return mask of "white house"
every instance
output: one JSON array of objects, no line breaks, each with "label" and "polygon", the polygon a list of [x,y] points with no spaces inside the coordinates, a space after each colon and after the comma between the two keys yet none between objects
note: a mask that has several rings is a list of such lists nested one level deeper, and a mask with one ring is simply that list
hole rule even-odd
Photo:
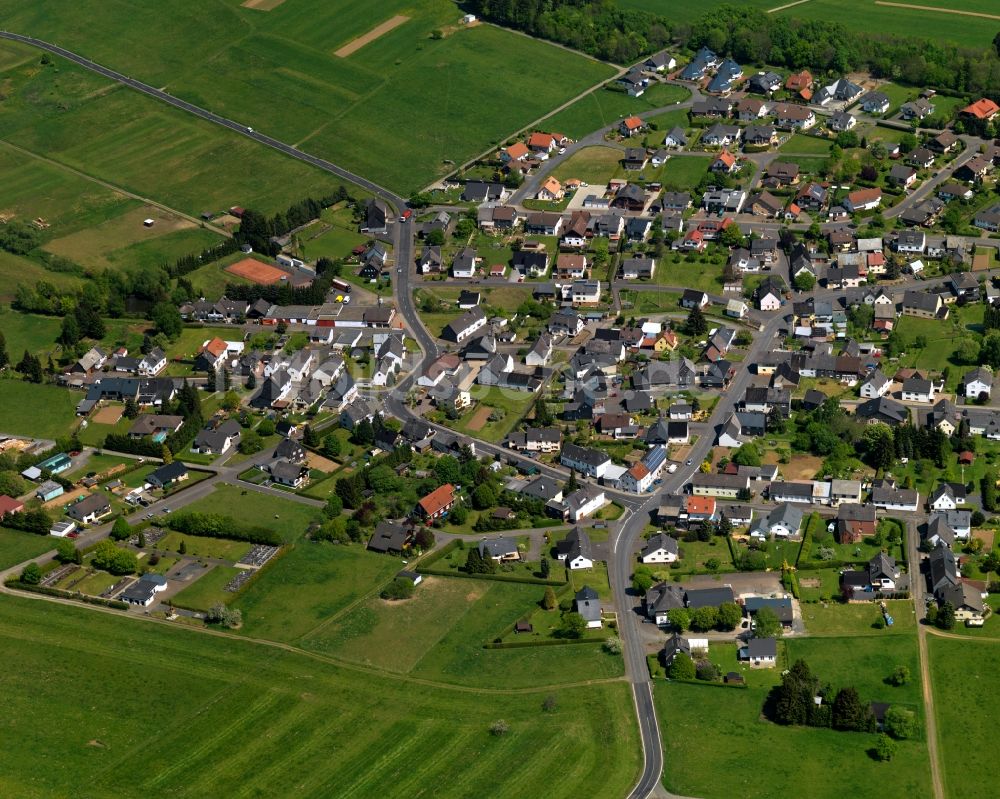
[{"label": "white house", "polygon": [[966,398],[973,399],[977,399],[984,395],[988,398],[991,394],[993,374],[990,370],[984,367],[979,367],[966,374],[963,378],[964,389]]},{"label": "white house", "polygon": [[860,386],[860,397],[867,399],[872,399],[884,396],[889,390],[891,386],[891,381],[878,369],[874,369]]},{"label": "white house", "polygon": [[915,377],[911,377],[903,382],[902,389],[902,399],[905,401],[928,403],[933,402],[934,398],[935,388],[933,382],[926,379]]},{"label": "white house", "polygon": [[560,463],[564,466],[596,479],[602,478],[611,462],[610,457],[603,451],[581,447],[567,442],[563,447],[560,456]]},{"label": "white house", "polygon": [[570,521],[576,523],[597,511],[606,503],[605,494],[603,490],[588,488],[581,488],[569,495],[565,500],[565,504]]},{"label": "white house", "polygon": [[644,564],[659,563],[672,563],[678,560],[679,554],[679,546],[677,540],[663,532],[651,537],[641,551],[640,558]]},{"label": "white house", "polygon": [[753,638],[747,642],[747,645],[739,649],[739,659],[748,662],[751,668],[775,668],[777,657],[777,647],[775,638]]}]

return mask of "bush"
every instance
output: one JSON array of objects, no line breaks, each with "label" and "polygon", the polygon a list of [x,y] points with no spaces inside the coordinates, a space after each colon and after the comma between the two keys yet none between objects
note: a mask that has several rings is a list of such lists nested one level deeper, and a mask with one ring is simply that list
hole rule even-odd
[{"label": "bush", "polygon": [[489,731],[492,736],[501,737],[509,733],[510,729],[509,725],[504,719],[498,719],[491,723]]},{"label": "bush", "polygon": [[380,594],[381,598],[388,600],[402,600],[412,597],[415,589],[414,584],[408,579],[401,577],[397,577],[383,589]]},{"label": "bush", "polygon": [[676,655],[670,665],[668,672],[671,679],[690,680],[696,678],[696,668],[692,658],[683,652]]},{"label": "bush", "polygon": [[123,575],[134,574],[138,568],[138,561],[136,555],[131,551],[117,547],[112,541],[105,539],[98,543],[94,550],[91,563],[95,568],[106,571],[114,575]]},{"label": "bush", "polygon": [[914,712],[900,707],[891,706],[886,710],[884,722],[885,732],[895,739],[902,740],[914,737],[917,731],[917,726]]},{"label": "bush", "polygon": [[42,576],[42,571],[39,565],[35,563],[29,563],[22,571],[20,577],[20,581],[28,585],[37,585],[41,582]]},{"label": "bush", "polygon": [[909,668],[903,664],[895,667],[892,673],[886,678],[886,682],[890,685],[899,687],[908,683],[911,677]]},{"label": "bush", "polygon": [[241,626],[242,622],[242,612],[238,609],[231,609],[222,603],[218,603],[210,608],[205,615],[206,622],[213,624],[220,624],[229,628],[237,628]]},{"label": "bush", "polygon": [[877,742],[872,752],[875,759],[884,762],[890,761],[896,753],[897,745],[889,736],[884,733],[879,735]]},{"label": "bush", "polygon": [[171,530],[191,535],[227,539],[274,546],[280,546],[283,542],[278,533],[266,527],[250,525],[226,515],[209,513],[188,512],[172,515],[167,523]]},{"label": "bush", "polygon": [[607,653],[614,655],[619,655],[622,651],[622,640],[617,636],[611,636],[605,640],[602,647]]},{"label": "bush", "polygon": [[713,682],[719,680],[719,671],[715,664],[705,658],[697,662],[696,667],[696,679],[704,681]]}]

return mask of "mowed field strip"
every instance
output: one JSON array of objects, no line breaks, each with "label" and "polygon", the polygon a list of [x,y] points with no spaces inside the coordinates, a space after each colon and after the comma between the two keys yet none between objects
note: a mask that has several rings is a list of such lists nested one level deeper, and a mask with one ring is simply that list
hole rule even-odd
[{"label": "mowed field strip", "polygon": [[403,15],[396,15],[377,26],[367,33],[349,42],[334,52],[337,57],[346,58],[369,43],[380,37],[386,33],[408,21],[410,17]]},{"label": "mowed field strip", "polygon": [[893,2],[889,2],[886,0],[874,0],[875,5],[908,9],[913,10],[928,11],[990,19],[1000,20],[1000,15],[934,6],[929,6],[918,4],[912,4]]},{"label": "mowed field strip", "polygon": [[262,11],[270,11],[276,8],[286,1],[284,0],[245,0],[241,5],[242,7]]}]

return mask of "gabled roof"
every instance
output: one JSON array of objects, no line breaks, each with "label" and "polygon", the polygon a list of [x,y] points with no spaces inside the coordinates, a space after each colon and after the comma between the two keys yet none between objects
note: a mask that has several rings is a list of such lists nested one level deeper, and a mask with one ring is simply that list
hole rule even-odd
[{"label": "gabled roof", "polygon": [[451,483],[446,483],[425,496],[418,503],[426,515],[431,516],[439,512],[454,501],[454,487]]}]

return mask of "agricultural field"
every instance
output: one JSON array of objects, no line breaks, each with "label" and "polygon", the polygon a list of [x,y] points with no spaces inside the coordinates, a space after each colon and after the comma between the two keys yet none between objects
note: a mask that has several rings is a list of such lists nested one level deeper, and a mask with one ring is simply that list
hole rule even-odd
[{"label": "agricultural field", "polygon": [[75,407],[82,395],[75,394],[53,385],[39,385],[12,379],[0,379],[0,431],[9,434],[29,435],[44,438],[53,438],[69,434],[76,423]]},{"label": "agricultural field", "polygon": [[121,87],[62,61],[39,67],[37,55],[29,63],[0,72],[5,88],[4,116],[0,119],[0,139],[56,163],[43,171],[25,155],[15,156],[25,163],[20,170],[0,168],[22,184],[27,175],[37,175],[50,189],[24,204],[27,216],[41,215],[55,227],[62,220],[80,229],[113,216],[115,207],[124,203],[124,197],[78,175],[76,171],[195,216],[206,210],[219,211],[238,204],[270,212],[284,208],[304,196],[326,194],[341,181],[202,120]]},{"label": "agricultural field", "polygon": [[1000,641],[953,640],[929,634],[928,646],[943,772],[946,794],[974,799],[986,799],[994,794],[995,763],[990,747],[966,747],[962,740],[990,740],[998,708],[997,693],[990,688],[1000,668]]},{"label": "agricultural field", "polygon": [[684,102],[690,97],[690,92],[682,87],[672,85],[654,84],[640,97],[631,97],[623,92],[602,88],[594,91],[540,123],[542,128],[563,133],[574,140],[615,123],[621,118]]},{"label": "agricultural field", "polygon": [[[575,797],[582,795],[624,795],[640,769],[639,745],[625,683],[550,689],[557,702],[556,713],[541,712],[542,693],[513,694],[493,689],[456,691],[438,684],[413,684],[404,676],[340,666],[324,658],[225,637],[213,636],[25,599],[4,597],[0,625],[0,654],[19,668],[4,670],[0,683],[9,715],[6,756],[19,767],[4,774],[5,791],[17,796],[53,796],[74,793],[85,781],[87,795],[102,799],[154,792],[206,796],[223,794],[236,784],[256,795],[286,795],[293,784],[297,796],[404,797],[430,784],[442,798],[474,795]],[[511,727],[506,737],[489,736],[489,725],[502,717]],[[573,739],[577,756],[567,765],[564,749],[554,742]],[[476,768],[456,769],[455,763],[475,761]],[[157,712],[150,712],[150,696],[156,696]]]},{"label": "agricultural field", "polygon": [[[877,762],[866,753],[876,740],[875,734],[847,733],[826,729],[783,727],[761,719],[761,709],[769,688],[780,679],[779,670],[756,671],[739,666],[749,685],[746,690],[697,684],[657,682],[653,694],[661,720],[666,758],[664,785],[675,793],[707,799],[745,795],[770,799],[797,794],[803,785],[810,785],[809,796],[827,799],[843,796],[845,791],[863,793],[874,780],[890,780],[900,795],[926,798],[931,796],[927,748],[922,740],[900,741],[896,757],[888,764]],[[864,701],[897,702],[922,714],[914,637],[891,635],[883,638],[822,639],[795,639],[783,642],[784,656],[779,648],[779,669],[802,657],[822,681],[837,687],[854,684]],[[909,665],[913,677],[910,683],[898,689],[881,683],[895,665]],[[711,645],[708,657],[727,671],[733,668],[731,648]],[[752,740],[756,756],[769,765],[763,769],[746,769],[743,750]]]},{"label": "agricultural field", "polygon": [[[331,160],[404,193],[418,189],[501,140],[507,131],[514,131],[614,73],[608,65],[490,25],[459,26],[460,10],[446,0],[392,0],[379,4],[378,13],[348,0],[335,0],[318,6],[305,0],[288,0],[267,13],[234,5],[206,20],[203,6],[193,0],[174,0],[166,5],[138,6],[123,15],[93,0],[73,4],[52,0],[30,9],[6,0],[0,6],[7,29],[25,32],[87,54],[96,61],[313,153]],[[399,12],[409,19],[345,56],[336,52]],[[510,64],[531,64],[515,81],[498,81],[492,77]],[[280,181],[300,196],[306,187],[292,179]],[[399,135],[399,126],[386,120],[405,120],[406,135]],[[250,199],[230,196],[224,207]],[[261,149],[245,141],[244,154]],[[160,35],[169,19],[172,36]],[[225,134],[234,150],[239,137]],[[442,129],[442,112],[449,120]]]}]

